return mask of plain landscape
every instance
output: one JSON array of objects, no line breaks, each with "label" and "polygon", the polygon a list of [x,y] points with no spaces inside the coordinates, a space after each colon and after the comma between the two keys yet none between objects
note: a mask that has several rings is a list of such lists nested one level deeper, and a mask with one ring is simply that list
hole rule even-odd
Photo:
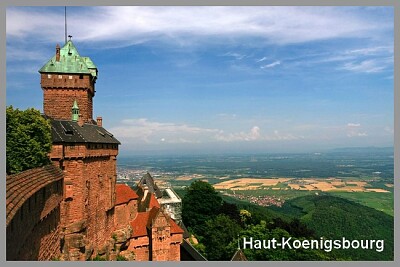
[{"label": "plain landscape", "polygon": [[263,206],[282,206],[286,200],[301,196],[310,195],[328,194],[348,199],[384,212],[393,216],[393,193],[394,187],[393,148],[361,148],[349,149],[333,149],[326,152],[266,154],[243,155],[149,156],[118,157],[118,179],[134,186],[141,176],[148,172],[155,178],[158,184],[162,185],[169,182],[178,191],[190,185],[195,180],[201,180],[206,181],[213,185],[215,189],[224,195],[254,203]]}]

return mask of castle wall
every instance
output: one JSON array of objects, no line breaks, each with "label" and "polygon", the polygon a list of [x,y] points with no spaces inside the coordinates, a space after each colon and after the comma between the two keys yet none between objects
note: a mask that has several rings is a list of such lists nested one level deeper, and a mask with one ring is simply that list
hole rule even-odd
[{"label": "castle wall", "polygon": [[115,206],[115,213],[114,217],[115,227],[117,229],[125,227],[134,219],[137,213],[137,200],[132,200],[127,203],[120,204]]},{"label": "castle wall", "polygon": [[[44,168],[38,168],[25,171],[18,174],[7,177],[7,215],[14,214],[8,221],[6,229],[6,255],[7,260],[49,260],[60,256],[60,203],[62,199],[62,177],[55,167],[51,165]],[[19,205],[19,208],[15,211],[15,205]],[[40,179],[41,183],[36,182]],[[11,185],[17,183],[14,187]],[[57,175],[54,175],[54,170]]]},{"label": "castle wall", "polygon": [[129,251],[133,251],[135,255],[135,260],[138,261],[149,261],[150,259],[149,238],[146,236],[142,236],[140,237],[135,237],[131,239],[127,250]]},{"label": "castle wall", "polygon": [[151,231],[151,247],[152,249],[151,260],[156,261],[169,261],[170,239],[170,227],[168,224],[166,216],[161,212],[159,212],[157,217],[154,220]]},{"label": "castle wall", "polygon": [[180,261],[180,244],[182,243],[183,235],[184,234],[173,234],[171,235],[170,244],[169,257],[169,261]]},{"label": "castle wall", "polygon": [[85,121],[89,121],[93,119],[93,108],[94,84],[91,80],[91,75],[82,75],[80,80],[80,75],[41,74],[41,85],[44,93],[43,110],[45,114],[55,119],[71,120],[71,109],[76,98],[83,120]]},{"label": "castle wall", "polygon": [[85,183],[86,185],[84,205],[87,222],[87,237],[93,244],[95,248],[103,245],[103,243],[111,237],[111,233],[114,229],[114,220],[113,215],[114,211],[113,207],[115,196],[115,191],[116,175],[114,169],[115,160],[105,157],[103,158],[87,158],[83,159],[86,179]]},{"label": "castle wall", "polygon": [[[111,233],[115,230],[114,219],[115,190],[116,178],[116,156],[118,153],[117,146],[110,144],[66,144],[56,146],[51,155],[54,161],[60,160],[64,173],[65,192],[61,212],[63,225],[68,229],[69,226],[73,227],[74,223],[78,221],[84,221],[85,229],[80,231],[80,239],[85,240],[85,247],[92,247],[95,255],[111,237]],[[74,242],[77,237],[73,236],[71,242],[67,246],[69,251],[80,249],[73,244],[79,243],[79,246],[83,246],[83,242]],[[75,258],[81,258],[81,256],[74,252]]]}]

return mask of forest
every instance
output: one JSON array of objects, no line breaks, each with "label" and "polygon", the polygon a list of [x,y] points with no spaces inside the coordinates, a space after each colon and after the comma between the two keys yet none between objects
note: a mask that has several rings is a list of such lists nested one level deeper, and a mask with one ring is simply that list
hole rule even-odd
[{"label": "forest", "polygon": [[281,207],[263,207],[229,198],[221,195],[207,182],[196,180],[184,191],[177,192],[182,195],[182,218],[189,231],[196,238],[191,238],[193,246],[209,260],[214,261],[230,261],[244,237],[252,237],[259,240],[280,239],[284,237],[292,237],[292,239],[305,240],[328,238],[332,239],[345,237],[351,240],[380,239],[385,240],[385,246],[383,251],[356,249],[340,249],[329,252],[315,249],[302,249],[292,250],[279,248],[267,250],[242,249],[248,261],[328,261],[389,260],[393,260],[394,246],[393,234],[394,230],[393,217],[382,212],[345,199],[327,194],[303,196],[289,200]]}]

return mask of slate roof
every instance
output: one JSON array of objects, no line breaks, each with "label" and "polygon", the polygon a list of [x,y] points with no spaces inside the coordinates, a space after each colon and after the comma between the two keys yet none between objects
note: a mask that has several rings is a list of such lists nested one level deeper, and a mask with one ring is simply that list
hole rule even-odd
[{"label": "slate roof", "polygon": [[182,230],[183,228],[184,233],[183,234],[183,238],[186,239],[190,237],[190,234],[183,222],[182,220],[181,220],[178,225],[179,225]]},{"label": "slate roof", "polygon": [[156,198],[160,198],[162,197],[162,193],[154,181],[153,177],[148,173],[141,178],[138,184],[138,187],[147,187],[148,191],[155,194]]},{"label": "slate roof", "polygon": [[17,212],[28,199],[39,190],[47,185],[59,180],[63,179],[63,175],[62,170],[51,164],[46,166],[32,169],[16,174],[6,176],[6,224],[8,225]]},{"label": "slate roof", "polygon": [[113,144],[121,144],[112,134],[102,127],[98,126],[94,124],[85,123],[80,127],[77,122],[66,120],[56,120],[50,118],[51,125],[52,129],[52,137],[53,143],[90,143]]},{"label": "slate roof", "polygon": [[98,76],[97,75],[97,68],[93,62],[89,57],[84,57],[80,56],[76,48],[70,39],[60,50],[60,60],[56,62],[56,54],[39,70],[39,73],[57,73],[80,74],[90,74],[94,77]]},{"label": "slate roof", "polygon": [[183,261],[207,261],[207,259],[198,251],[185,239],[184,238],[180,246],[180,252],[181,256],[180,260]]},{"label": "slate roof", "polygon": [[128,185],[124,184],[116,184],[116,196],[115,205],[119,205],[122,204],[127,203],[131,200],[139,199],[138,198],[138,196]]},{"label": "slate roof", "polygon": [[243,251],[240,249],[238,249],[233,256],[231,260],[232,261],[247,261],[247,260],[246,256],[245,256]]},{"label": "slate roof", "polygon": [[160,208],[160,205],[158,201],[153,193],[148,192],[144,199],[143,198],[143,192],[142,190],[138,190],[138,194],[140,201],[139,200],[138,210],[141,211],[145,211],[150,209],[154,207]]}]

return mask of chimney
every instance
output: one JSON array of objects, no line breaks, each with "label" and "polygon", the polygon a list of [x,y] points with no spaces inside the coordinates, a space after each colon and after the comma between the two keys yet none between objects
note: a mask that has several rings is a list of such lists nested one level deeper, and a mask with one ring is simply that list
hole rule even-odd
[{"label": "chimney", "polygon": [[60,60],[60,47],[58,43],[56,46],[56,61],[59,62]]},{"label": "chimney", "polygon": [[78,125],[82,127],[84,123],[83,116],[80,114],[79,113]]},{"label": "chimney", "polygon": [[102,117],[98,117],[96,118],[97,124],[97,126],[102,127]]}]

